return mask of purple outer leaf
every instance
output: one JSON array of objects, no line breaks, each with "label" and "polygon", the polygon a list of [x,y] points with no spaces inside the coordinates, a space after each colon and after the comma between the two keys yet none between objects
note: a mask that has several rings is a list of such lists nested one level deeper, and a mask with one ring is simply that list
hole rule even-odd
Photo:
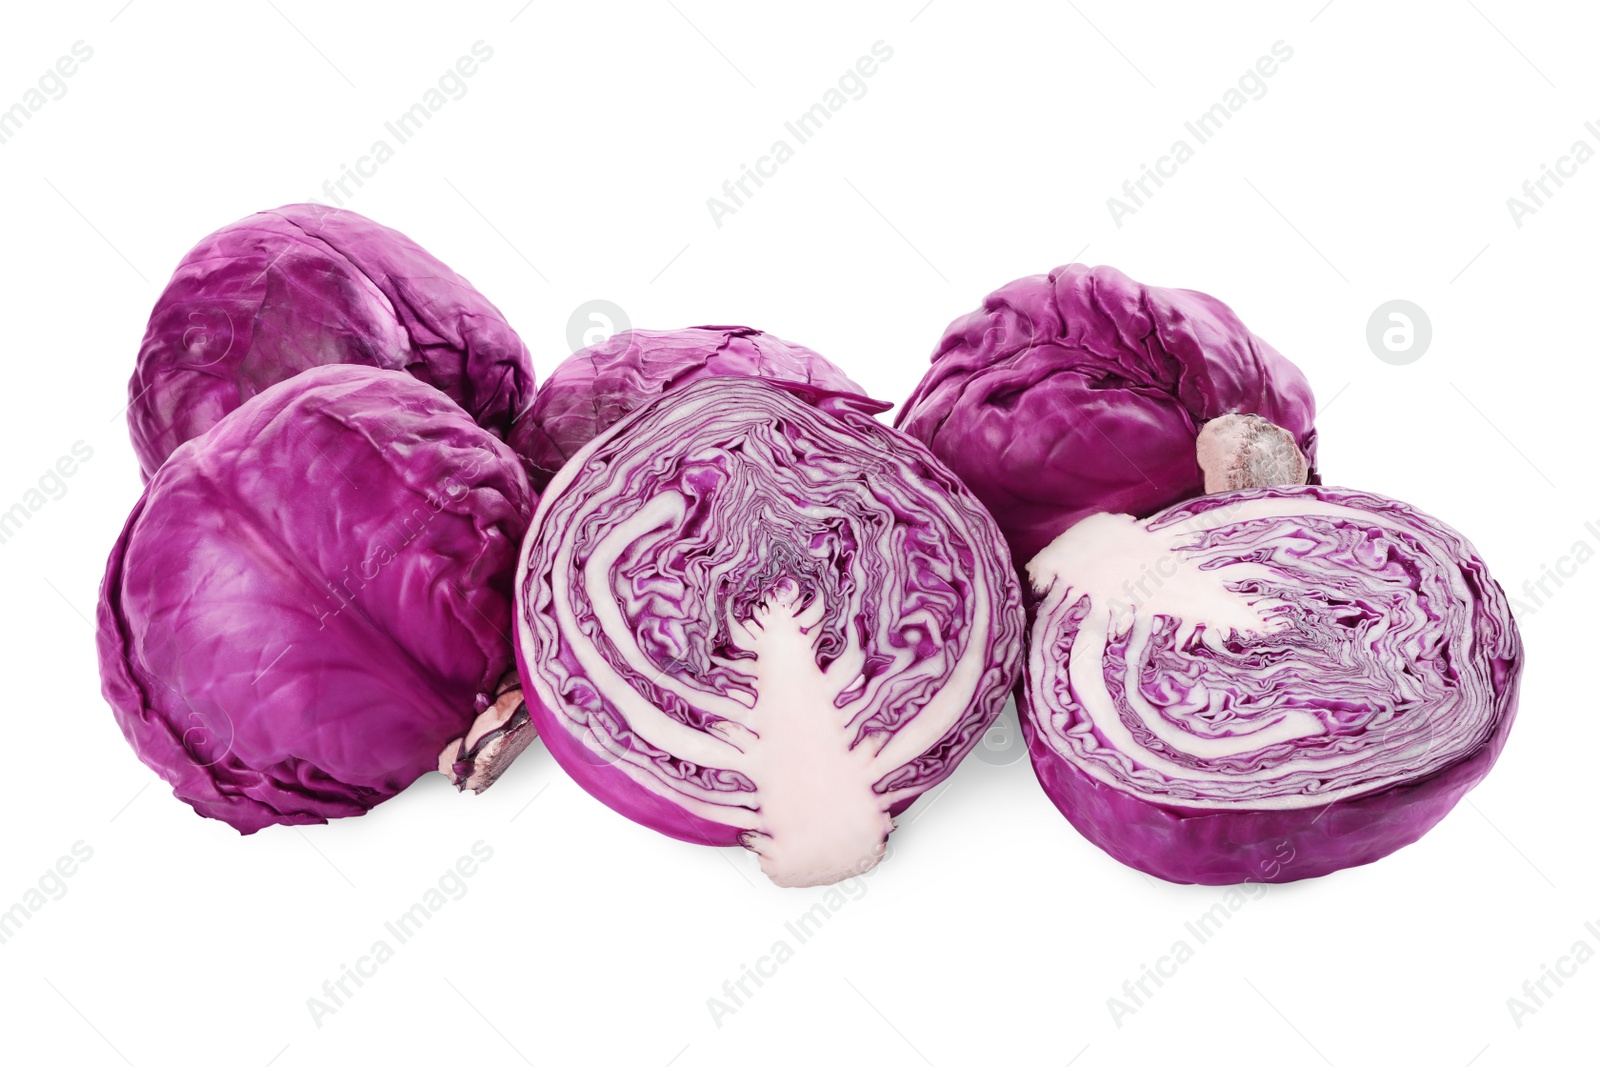
[{"label": "purple outer leaf", "polygon": [[767,333],[745,326],[700,326],[668,331],[626,330],[566,358],[546,380],[530,408],[519,417],[508,440],[527,464],[534,486],[541,489],[572,455],[620,418],[671,389],[712,376],[738,375],[804,383],[835,392],[862,394],[862,388],[820,354]]},{"label": "purple outer leaf", "polygon": [[817,885],[862,873],[881,859],[893,816],[950,773],[998,713],[1020,670],[1022,597],[997,527],[976,500],[923,446],[874,420],[877,402],[799,384],[723,375],[693,383],[642,406],[593,440],[559,471],[543,497],[526,542],[517,580],[518,659],[528,711],[557,762],[595,797],[628,817],[686,842],[750,847],[777,885]]},{"label": "purple outer leaf", "polygon": [[534,374],[526,348],[500,312],[465,280],[404,235],[347,210],[302,203],[252,215],[212,233],[185,256],[153,309],[129,387],[128,425],[145,481],[178,445],[210,428],[250,397],[309,368],[329,364],[356,364],[404,371],[448,394],[484,427],[504,438],[517,414],[534,396]]},{"label": "purple outer leaf", "polygon": [[1128,516],[1094,515],[1067,532],[1029,564],[1037,602],[1018,709],[1037,778],[1060,810],[1086,837],[1123,863],[1172,882],[1213,884],[1292,881],[1371,862],[1419,839],[1486,775],[1504,746],[1516,709],[1523,648],[1507,600],[1470,544],[1451,528],[1402,502],[1346,489],[1305,486],[1232,491],[1206,496],[1137,522]]},{"label": "purple outer leaf", "polygon": [[435,767],[445,742],[462,734],[513,659],[510,642],[513,571],[533,503],[521,465],[503,442],[479,427],[444,394],[404,374],[362,367],[330,366],[311,369],[260,394],[175,452],[150,481],[111,553],[101,590],[97,638],[104,694],[134,751],[200,813],[250,833],[270,824],[303,824],[363,813]]},{"label": "purple outer leaf", "polygon": [[1004,532],[1019,567],[1075,521],[1100,510],[1145,515],[1203,492],[1203,476],[1195,457],[1195,442],[1203,422],[1227,413],[1256,414],[1290,432],[1315,472],[1314,398],[1299,369],[1250,332],[1226,305],[1203,293],[1141,285],[1110,267],[1075,264],[1012,282],[986,297],[982,308],[951,323],[934,352],[931,368],[898,414],[894,425],[927,444],[986,504]]}]

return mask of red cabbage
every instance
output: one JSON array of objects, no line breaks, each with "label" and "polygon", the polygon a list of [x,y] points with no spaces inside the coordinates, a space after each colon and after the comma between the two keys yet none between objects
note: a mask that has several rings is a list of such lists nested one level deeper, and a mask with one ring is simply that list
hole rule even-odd
[{"label": "red cabbage", "polygon": [[625,415],[671,389],[712,376],[738,375],[804,383],[834,392],[863,393],[861,387],[819,353],[746,326],[699,326],[670,331],[626,330],[566,358],[545,381],[529,409],[519,416],[508,440],[527,464],[534,486],[541,489],[570,457]]},{"label": "red cabbage", "polygon": [[1124,863],[1170,881],[1212,884],[1296,880],[1372,861],[1422,837],[1489,771],[1505,742],[1516,708],[1523,650],[1507,601],[1471,545],[1451,528],[1412,507],[1374,494],[1317,485],[1227,491],[1180,504],[1141,521],[1126,515],[1097,514],[1068,529],[1027,565],[1037,601],[1019,707],[1037,777],[1058,807],[1085,836]]},{"label": "red cabbage", "polygon": [[717,376],[688,385],[641,407],[593,440],[560,470],[540,501],[517,577],[518,662],[532,719],[556,760],[589,792],[622,814],[682,841],[744,846],[758,853],[763,870],[779,885],[823,885],[869,869],[881,858],[894,815],[949,774],[1000,710],[1020,670],[1021,593],[996,526],[974,497],[924,447],[872,419],[878,403],[805,385]]},{"label": "red cabbage", "polygon": [[950,324],[932,356],[932,367],[897,416],[896,425],[928,445],[986,504],[1002,528],[1019,567],[1079,518],[1103,511],[1145,515],[1203,492],[1204,476],[1196,460],[1196,440],[1205,422],[1232,413],[1256,415],[1287,431],[1315,474],[1314,404],[1310,388],[1298,369],[1249,331],[1226,305],[1203,293],[1141,285],[1114,269],[1076,264],[1012,282],[987,297],[982,308]]},{"label": "red cabbage", "polygon": [[400,233],[346,210],[301,203],[252,215],[212,233],[185,256],[155,305],[129,386],[128,425],[146,481],[178,445],[210,428],[250,397],[309,368],[329,364],[354,364],[405,371],[451,396],[483,426],[504,438],[516,414],[533,398],[534,376],[527,350],[500,312],[464,279]]},{"label": "red cabbage", "polygon": [[399,372],[338,365],[312,369],[266,390],[175,451],[151,479],[113,549],[102,584],[97,632],[103,692],[134,751],[198,812],[249,833],[271,824],[302,824],[361,814],[436,766],[440,750],[501,692],[501,680],[514,662],[510,643],[513,565],[533,504],[522,467],[506,445],[476,424],[446,395]]}]

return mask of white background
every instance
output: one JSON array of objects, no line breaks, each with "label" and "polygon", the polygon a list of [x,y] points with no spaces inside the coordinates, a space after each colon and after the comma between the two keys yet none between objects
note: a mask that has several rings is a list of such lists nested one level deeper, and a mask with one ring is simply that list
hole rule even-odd
[{"label": "white background", "polygon": [[[92,856],[0,951],[0,1059],[136,1065],[467,1062],[472,1064],[1017,1063],[1509,1064],[1594,1062],[1600,962],[1587,963],[1518,1027],[1506,1002],[1582,939],[1600,950],[1600,872],[1593,845],[1597,565],[1585,562],[1540,604],[1521,588],[1600,531],[1594,470],[1597,160],[1516,225],[1505,202],[1600,120],[1595,17],[1581,5],[1466,3],[1021,4],[948,0],[758,7],[714,0],[337,5],[103,0],[94,4],[8,6],[0,39],[0,108],[11,106],[80,39],[94,54],[0,151],[7,415],[0,422],[0,511],[17,502],[80,439],[94,455],[0,552],[8,695],[0,910],[13,905],[80,840]],[[484,797],[459,797],[433,775],[364,818],[246,837],[196,816],[129,752],[99,694],[91,623],[103,561],[140,486],[120,411],[146,315],[173,265],[204,234],[252,211],[315,196],[481,39],[494,55],[346,204],[405,232],[469,277],[523,333],[542,377],[567,351],[567,319],[585,300],[614,300],[639,327],[745,322],[821,350],[883,398],[906,396],[945,324],[1004,282],[1077,259],[1115,265],[1139,280],[1211,291],[1306,371],[1317,392],[1326,479],[1411,500],[1469,533],[1519,606],[1528,656],[1520,719],[1490,779],[1423,841],[1373,865],[1271,890],[1244,908],[1119,1027],[1106,1005],[1225,891],[1159,884],[1117,864],[1074,833],[1020,762],[972,760],[901,820],[892,857],[802,946],[784,929],[825,892],[771,888],[748,853],[685,846],[633,825],[586,796],[537,748]],[[1282,39],[1294,54],[1219,134],[1119,228],[1105,204]],[[705,205],[881,39],[894,54],[814,139],[718,228]],[[319,1026],[307,1005],[481,839],[494,854],[426,927]],[[1364,339],[1371,311],[1401,297],[1431,316],[1433,344],[1410,366],[1381,363]],[[783,938],[795,957],[718,1027],[706,1002]]]}]

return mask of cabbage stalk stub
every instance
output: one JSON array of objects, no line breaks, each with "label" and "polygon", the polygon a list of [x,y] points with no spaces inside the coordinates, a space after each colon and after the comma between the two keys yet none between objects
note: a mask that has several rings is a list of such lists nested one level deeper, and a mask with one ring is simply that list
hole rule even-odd
[{"label": "cabbage stalk stub", "polygon": [[837,367],[815,351],[746,326],[700,326],[674,330],[626,330],[566,358],[547,378],[529,409],[518,417],[509,441],[525,460],[536,488],[542,488],[569,458],[623,416],[670,390],[712,376],[737,375],[803,383],[834,392],[861,393],[862,389]]},{"label": "cabbage stalk stub", "polygon": [[251,215],[210,234],[184,257],[153,308],[129,388],[128,428],[146,481],[178,445],[210,428],[250,397],[313,366],[351,364],[402,370],[450,395],[481,425],[504,438],[517,414],[534,396],[534,376],[527,349],[499,311],[459,275],[402,234],[351,211],[301,203]]},{"label": "cabbage stalk stub", "polygon": [[1021,594],[998,531],[979,503],[925,448],[870,418],[882,406],[859,397],[741,377],[718,377],[685,386],[637,410],[594,440],[562,468],[542,498],[517,577],[518,659],[532,720],[556,759],[590,793],[634,820],[688,842],[749,847],[778,885],[824,885],[869,869],[881,857],[894,815],[951,772],[999,711],[1020,670]]},{"label": "cabbage stalk stub", "polygon": [[1019,568],[1074,522],[1097,512],[1124,512],[1141,517],[1203,492],[1206,478],[1196,462],[1196,441],[1206,422],[1230,414],[1254,415],[1283,430],[1307,462],[1309,480],[1317,482],[1312,390],[1298,369],[1245,327],[1229,306],[1201,292],[1142,285],[1110,267],[1075,264],[1012,282],[988,296],[980,309],[951,323],[935,350],[930,369],[896,417],[896,425],[928,445],[987,505],[1005,534]]},{"label": "cabbage stalk stub", "polygon": [[478,426],[445,394],[402,373],[352,365],[309,369],[248,401],[204,434],[179,447],[151,479],[112,551],[101,589],[97,633],[103,692],[129,744],[195,811],[249,833],[271,824],[302,824],[361,814],[435,767],[445,741],[462,735],[495,695],[514,658],[510,642],[514,566],[533,503],[521,464],[502,441]]},{"label": "cabbage stalk stub", "polygon": [[1170,881],[1215,884],[1303,879],[1374,860],[1418,839],[1487,773],[1503,746],[1515,713],[1523,651],[1507,601],[1471,545],[1455,531],[1408,505],[1372,494],[1315,485],[1221,492],[1181,504],[1142,521],[1117,513],[1091,516],[1067,530],[1027,565],[1037,602],[1021,699],[1023,727],[1037,776],[1058,807],[1086,837],[1126,864]]}]

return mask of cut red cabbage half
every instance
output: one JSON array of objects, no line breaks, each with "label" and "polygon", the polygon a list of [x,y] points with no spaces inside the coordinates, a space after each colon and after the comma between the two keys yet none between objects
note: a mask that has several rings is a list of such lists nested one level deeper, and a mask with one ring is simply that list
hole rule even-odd
[{"label": "cut red cabbage half", "polygon": [[834,392],[863,393],[861,387],[819,353],[746,326],[698,326],[668,331],[626,330],[568,357],[547,378],[529,409],[518,417],[509,441],[527,464],[535,488],[542,488],[570,457],[622,417],[673,388],[713,376],[738,375],[804,383]]},{"label": "cut red cabbage half", "polygon": [[128,427],[146,481],[179,444],[204,432],[252,396],[313,366],[355,364],[404,371],[446,393],[484,427],[504,438],[517,414],[534,396],[534,374],[526,348],[500,312],[467,281],[402,234],[354,212],[303,203],[251,215],[208,236],[184,257],[153,309],[129,387]]},{"label": "cut red cabbage half", "polygon": [[1102,511],[1144,516],[1203,492],[1206,478],[1196,460],[1196,442],[1204,423],[1228,414],[1253,415],[1283,430],[1305,459],[1310,480],[1317,481],[1312,391],[1299,369],[1250,332],[1227,305],[1201,292],[1141,285],[1111,267],[1075,264],[1012,282],[988,296],[980,309],[951,323],[933,354],[931,368],[897,416],[896,425],[928,445],[987,505],[1005,534],[1019,568],[1079,518]]},{"label": "cut red cabbage half", "polygon": [[1374,494],[1312,485],[1222,492],[1177,505],[1145,520],[1103,513],[1072,526],[1027,565],[1037,601],[1019,710],[1035,771],[1058,808],[1090,840],[1129,866],[1174,882],[1213,884],[1304,879],[1375,860],[1421,837],[1485,776],[1504,745],[1516,708],[1523,650],[1508,602],[1471,545],[1451,528],[1412,507]]},{"label": "cut red cabbage half", "polygon": [[586,446],[551,482],[530,530],[517,578],[518,660],[531,717],[556,759],[586,790],[625,816],[686,842],[751,848],[774,883],[791,886],[827,884],[869,869],[881,858],[894,816],[952,771],[1000,710],[1021,669],[1021,593],[994,521],[958,480],[923,447],[870,417],[883,406],[856,396],[749,378],[719,377],[691,384],[638,409]]},{"label": "cut red cabbage half", "polygon": [[302,824],[361,814],[435,767],[442,748],[499,698],[515,699],[511,630],[513,568],[533,504],[522,466],[504,443],[478,426],[446,395],[402,373],[355,366],[313,368],[260,394],[175,451],[150,481],[113,549],[101,588],[97,632],[103,692],[135,753],[198,812],[249,833],[271,824]]}]

